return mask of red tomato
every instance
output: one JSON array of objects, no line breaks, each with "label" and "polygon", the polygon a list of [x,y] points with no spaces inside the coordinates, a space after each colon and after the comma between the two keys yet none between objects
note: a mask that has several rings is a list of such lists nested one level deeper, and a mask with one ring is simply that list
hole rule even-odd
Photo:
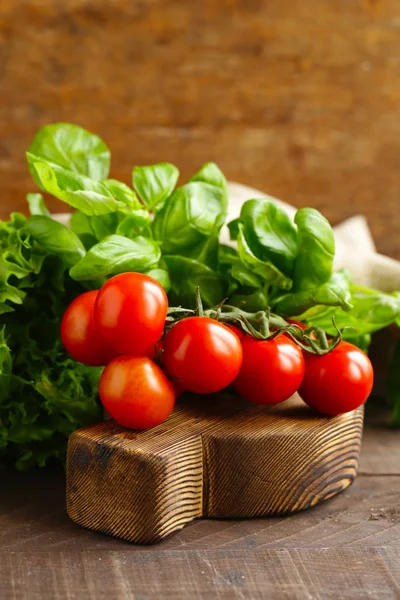
[{"label": "red tomato", "polygon": [[301,349],[289,338],[283,335],[270,340],[257,340],[248,336],[242,340],[243,356],[243,363],[239,374],[234,383],[234,387],[238,393],[248,400],[260,404],[275,404],[286,400],[296,392],[302,381],[304,374],[304,360]]},{"label": "red tomato", "polygon": [[[154,359],[156,363],[160,365],[164,372],[165,371],[164,367],[165,367],[163,360],[164,351],[163,344],[163,339],[160,339],[154,347],[153,351],[153,355],[148,357]],[[177,399],[181,397],[185,391],[182,381],[180,379],[172,378],[168,377],[167,372],[166,374],[174,389],[175,393]]]},{"label": "red tomato", "polygon": [[136,273],[124,273],[115,276],[105,283],[99,292],[94,311],[96,324],[101,334],[116,351],[121,354],[138,355],[148,355],[162,335],[168,308],[168,301],[165,291],[157,281],[147,275]]},{"label": "red tomato", "polygon": [[117,423],[124,427],[135,429],[146,429],[159,424],[166,420],[173,410],[175,399],[175,393],[172,385],[159,367],[147,357],[127,356],[118,356],[107,365],[102,374],[99,385],[99,392],[101,401],[105,409]]},{"label": "red tomato", "polygon": [[307,353],[305,376],[299,391],[301,398],[311,407],[325,414],[336,415],[354,410],[366,401],[372,389],[373,383],[373,368],[367,355],[355,346],[347,342],[341,342],[336,348],[327,354],[320,356]]},{"label": "red tomato", "polygon": [[205,317],[189,317],[175,324],[168,332],[163,341],[164,350],[163,361],[168,373],[174,378],[179,379],[186,390],[198,393],[211,393],[219,391],[228,386],[234,380],[240,369],[242,361],[242,350],[240,341],[235,333],[224,325],[212,319]]},{"label": "red tomato", "polygon": [[176,397],[177,400],[179,398],[184,394],[185,390],[185,389],[181,380],[175,379],[170,379],[170,381],[174,389]]},{"label": "red tomato", "polygon": [[231,323],[226,324],[226,326],[234,332],[241,341],[245,336],[246,334],[237,326]]},{"label": "red tomato", "polygon": [[66,349],[73,358],[78,361],[90,366],[102,366],[106,364],[117,355],[114,349],[103,339],[95,325],[94,318],[94,305],[99,291],[95,290],[84,293],[79,296],[70,304],[65,313],[61,322],[60,332],[62,341]]}]

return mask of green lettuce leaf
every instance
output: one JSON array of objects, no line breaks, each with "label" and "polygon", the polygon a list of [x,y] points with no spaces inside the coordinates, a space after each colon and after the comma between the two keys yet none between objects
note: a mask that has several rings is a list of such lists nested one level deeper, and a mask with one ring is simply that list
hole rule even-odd
[{"label": "green lettuce leaf", "polygon": [[15,463],[20,470],[37,465],[42,466],[52,458],[64,461],[68,436],[77,428],[101,419],[101,412],[97,398],[97,387],[100,371],[77,363],[68,356],[62,346],[59,335],[60,321],[64,311],[73,298],[83,291],[82,287],[69,278],[64,261],[38,245],[26,228],[28,221],[22,215],[14,214],[9,222],[0,222],[0,284],[2,303],[0,318],[0,461]]}]

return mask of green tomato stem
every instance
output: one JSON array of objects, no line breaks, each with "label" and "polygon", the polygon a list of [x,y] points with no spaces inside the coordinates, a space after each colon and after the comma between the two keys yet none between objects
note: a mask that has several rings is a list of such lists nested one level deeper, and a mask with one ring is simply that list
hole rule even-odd
[{"label": "green tomato stem", "polygon": [[223,323],[233,323],[240,327],[245,333],[258,340],[270,340],[283,334],[287,335],[301,348],[306,352],[319,355],[323,355],[333,350],[342,341],[342,331],[338,329],[333,318],[333,324],[338,334],[329,342],[324,330],[314,326],[305,330],[294,323],[288,323],[284,318],[271,312],[269,308],[255,313],[251,313],[234,306],[228,305],[223,301],[214,308],[204,310],[199,287],[196,287],[196,307],[195,311],[181,307],[168,309],[167,328],[171,327],[173,323],[191,315],[204,316]]}]

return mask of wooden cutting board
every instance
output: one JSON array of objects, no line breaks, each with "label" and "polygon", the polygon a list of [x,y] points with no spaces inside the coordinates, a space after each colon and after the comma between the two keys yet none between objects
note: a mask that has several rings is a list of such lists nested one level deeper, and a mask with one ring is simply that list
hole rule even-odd
[{"label": "wooden cutting board", "polygon": [[211,396],[184,396],[167,422],[150,430],[138,432],[123,429],[113,421],[106,421],[77,431],[70,437],[67,462],[67,510],[71,519],[82,526],[138,543],[154,543],[179,530],[197,517],[238,518],[291,514],[313,506],[341,492],[351,484],[357,473],[363,422],[363,408],[337,417],[325,417],[313,412],[296,395],[285,403],[272,407],[253,405],[233,395],[222,394]]}]

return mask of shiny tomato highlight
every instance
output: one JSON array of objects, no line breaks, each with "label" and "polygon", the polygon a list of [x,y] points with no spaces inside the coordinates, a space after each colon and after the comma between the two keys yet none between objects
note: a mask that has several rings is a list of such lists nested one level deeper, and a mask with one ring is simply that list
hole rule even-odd
[{"label": "shiny tomato highlight", "polygon": [[327,354],[321,356],[305,353],[305,376],[299,391],[301,398],[311,407],[325,414],[335,415],[351,411],[362,405],[367,399],[371,392],[374,378],[372,365],[367,355],[353,344],[342,341],[336,348]]},{"label": "shiny tomato highlight", "polygon": [[305,368],[303,355],[301,349],[290,339],[284,334],[273,339],[267,340],[257,340],[249,336],[242,339],[243,357],[242,367],[233,385],[237,392],[249,401],[260,404],[277,404],[287,399],[297,391],[303,379]]},{"label": "shiny tomato highlight", "polygon": [[239,338],[231,329],[220,323],[207,317],[189,317],[175,324],[168,332],[163,341],[163,351],[162,359],[167,371],[171,377],[180,380],[184,389],[192,392],[204,394],[220,391],[232,383],[239,372],[242,362],[242,348]]},{"label": "shiny tomato highlight", "polygon": [[153,427],[165,421],[173,410],[176,398],[174,388],[161,369],[147,357],[129,356],[118,356],[107,365],[102,374],[99,385],[99,392],[101,401],[105,409],[117,423],[124,427],[141,430]]},{"label": "shiny tomato highlight", "polygon": [[155,345],[162,335],[168,310],[168,301],[165,291],[157,281],[146,275],[138,273],[124,273],[113,277],[103,285],[98,295],[94,311],[96,325],[104,338],[119,354],[136,355],[151,355]]}]

